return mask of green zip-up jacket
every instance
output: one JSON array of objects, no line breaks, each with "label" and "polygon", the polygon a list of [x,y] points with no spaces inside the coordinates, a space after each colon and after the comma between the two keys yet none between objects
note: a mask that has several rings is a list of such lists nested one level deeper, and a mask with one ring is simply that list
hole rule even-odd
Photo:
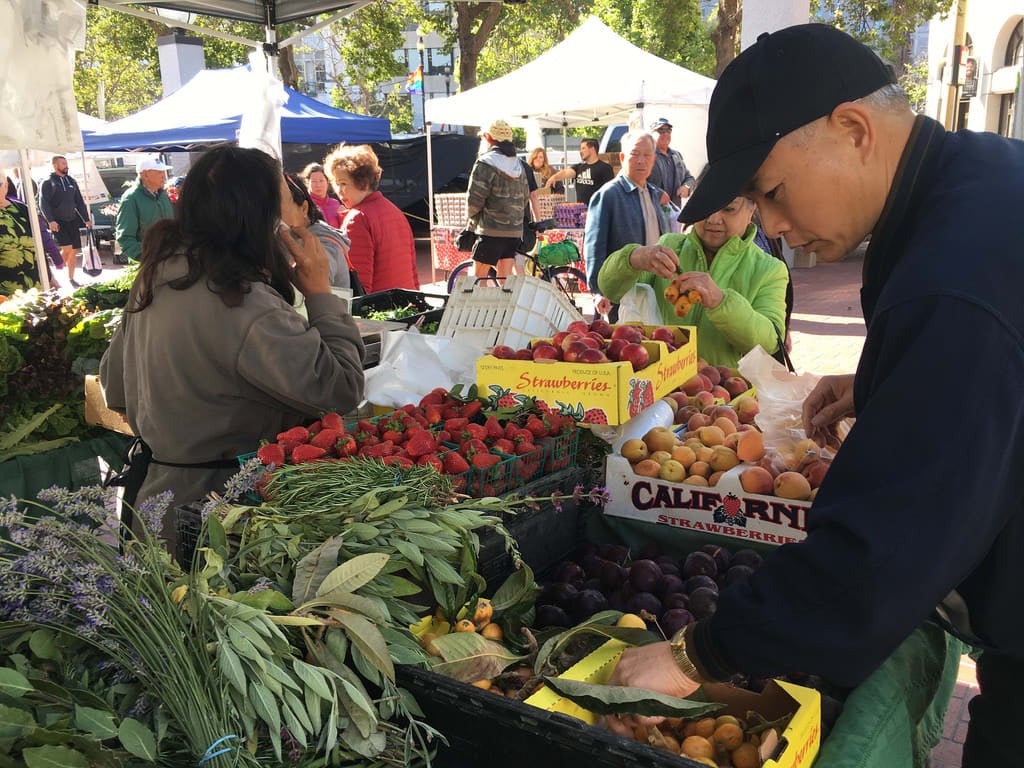
[{"label": "green zip-up jacket", "polygon": [[686,317],[677,317],[671,304],[664,299],[664,291],[670,281],[633,268],[630,264],[630,255],[638,245],[630,244],[608,256],[597,277],[601,293],[615,304],[638,282],[651,285],[656,295],[662,322],[667,325],[697,326],[698,355],[713,365],[735,366],[738,360],[757,344],[771,354],[779,347],[775,329],[784,334],[786,305],[785,298],[788,276],[785,264],[762,251],[754,242],[757,227],[750,225],[742,238],[734,237],[725,243],[713,258],[709,268],[702,244],[694,229],[685,235],[666,234],[658,242],[676,252],[682,272],[707,271],[723,293],[723,301],[712,310],[695,303]]},{"label": "green zip-up jacket", "polygon": [[155,195],[147,190],[137,179],[135,184],[126,191],[121,200],[116,221],[115,236],[124,256],[134,261],[139,260],[142,250],[142,241],[144,233],[152,224],[162,219],[173,218],[173,209],[171,201],[163,189],[158,190]]}]

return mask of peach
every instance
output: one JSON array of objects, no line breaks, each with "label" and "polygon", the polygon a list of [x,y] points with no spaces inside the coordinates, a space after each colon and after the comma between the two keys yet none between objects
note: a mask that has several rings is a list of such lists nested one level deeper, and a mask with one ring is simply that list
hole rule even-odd
[{"label": "peach", "polygon": [[684,444],[676,446],[672,451],[671,455],[673,460],[681,464],[683,467],[688,469],[696,460],[696,453],[691,447]]},{"label": "peach", "polygon": [[812,489],[818,488],[821,484],[830,466],[830,462],[820,459],[816,459],[805,465],[801,472],[808,480]]},{"label": "peach", "polygon": [[709,485],[708,481],[705,477],[698,475],[690,475],[683,480],[684,483],[690,485],[707,486]]},{"label": "peach", "polygon": [[711,474],[711,467],[707,462],[698,460],[691,465],[688,470],[691,476],[695,475],[706,478]]},{"label": "peach", "polygon": [[670,458],[662,464],[660,470],[659,477],[664,480],[671,482],[682,482],[687,475],[687,471],[681,463]]},{"label": "peach", "polygon": [[708,478],[708,485],[713,487],[716,486],[719,480],[724,473],[725,472],[720,470],[712,473]]},{"label": "peach", "polygon": [[763,467],[759,466],[753,466],[744,470],[740,475],[740,483],[745,492],[762,495],[771,495],[774,489],[774,480],[771,473]]},{"label": "peach", "polygon": [[701,409],[715,405],[715,396],[709,391],[700,391],[691,397],[691,404]]},{"label": "peach", "polygon": [[671,455],[670,451],[662,450],[658,450],[650,453],[650,458],[662,465],[667,461],[671,459]]},{"label": "peach", "polygon": [[719,383],[731,377],[737,376],[737,373],[732,369],[726,366],[716,366],[721,380]]},{"label": "peach", "polygon": [[724,442],[725,434],[721,428],[712,425],[699,428],[697,431],[699,439],[707,446],[715,446],[720,445]]},{"label": "peach", "polygon": [[690,417],[690,418],[687,422],[687,431],[696,432],[700,429],[711,425],[711,420],[709,416],[701,413],[697,413]]},{"label": "peach", "polygon": [[705,380],[699,374],[693,376],[681,385],[680,389],[689,396],[692,396],[705,389],[703,385]]},{"label": "peach", "polygon": [[702,443],[695,453],[698,462],[702,462],[709,463],[713,454],[713,448]]},{"label": "peach", "polygon": [[782,498],[797,500],[805,500],[810,496],[811,490],[810,483],[804,476],[797,472],[791,471],[781,472],[775,479],[774,484],[774,494]]},{"label": "peach", "polygon": [[733,397],[737,397],[750,389],[749,383],[741,377],[733,376],[723,380],[721,384]]},{"label": "peach", "polygon": [[637,462],[633,467],[634,472],[639,475],[656,478],[659,477],[661,466],[657,461],[648,458]]},{"label": "peach", "polygon": [[740,422],[743,423],[752,423],[759,412],[759,406],[756,400],[752,396],[744,395],[737,398],[731,403],[735,409]]},{"label": "peach", "polygon": [[720,373],[716,367],[708,365],[698,370],[698,374],[705,377],[710,382],[712,386],[720,384],[721,378]]},{"label": "peach", "polygon": [[718,445],[713,448],[713,454],[709,463],[712,469],[716,471],[726,471],[738,465],[740,461],[735,451],[722,445]]},{"label": "peach", "polygon": [[649,457],[649,451],[644,441],[638,438],[633,438],[624,442],[620,448],[620,454],[631,463],[636,463]]},{"label": "peach", "polygon": [[719,416],[721,417],[715,418],[711,426],[715,426],[722,430],[723,434],[726,436],[737,432],[737,424],[728,418]]},{"label": "peach", "polygon": [[713,385],[710,391],[713,396],[716,400],[721,400],[723,403],[727,403],[731,401],[732,397],[728,391],[723,387],[719,385]]},{"label": "peach", "polygon": [[705,447],[701,441],[695,436],[684,437],[683,445],[690,448],[696,453],[701,449]]},{"label": "peach", "polygon": [[652,452],[661,451],[670,451],[675,443],[675,435],[671,430],[663,426],[658,426],[649,430],[643,437],[643,441],[647,446],[648,450]]},{"label": "peach", "polygon": [[738,456],[742,461],[751,462],[758,462],[765,454],[762,433],[755,430],[739,432],[739,437],[736,450]]},{"label": "peach", "polygon": [[726,435],[723,445],[735,451],[738,447],[739,439],[742,433],[738,431]]},{"label": "peach", "polygon": [[739,426],[739,419],[734,408],[727,405],[716,405],[711,415],[714,419],[721,418],[726,418],[732,421],[735,425]]}]

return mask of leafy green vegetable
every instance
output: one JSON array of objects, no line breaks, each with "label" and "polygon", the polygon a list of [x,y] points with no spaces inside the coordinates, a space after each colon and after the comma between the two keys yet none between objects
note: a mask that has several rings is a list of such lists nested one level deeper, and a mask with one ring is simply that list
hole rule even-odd
[{"label": "leafy green vegetable", "polygon": [[600,685],[550,676],[545,683],[556,692],[584,709],[599,715],[629,714],[645,716],[696,718],[724,709],[724,704],[683,699],[639,688],[609,685]]}]

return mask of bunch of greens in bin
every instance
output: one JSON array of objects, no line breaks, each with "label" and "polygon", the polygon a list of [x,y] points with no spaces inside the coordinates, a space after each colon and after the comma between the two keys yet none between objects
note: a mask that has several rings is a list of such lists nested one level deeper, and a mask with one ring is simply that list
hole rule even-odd
[{"label": "bunch of greens in bin", "polygon": [[129,265],[122,270],[116,279],[102,283],[91,283],[76,290],[73,295],[75,299],[83,301],[88,307],[100,310],[115,309],[122,309],[126,306],[130,289],[138,272],[138,265]]},{"label": "bunch of greens in bin", "polygon": [[74,372],[80,375],[98,373],[99,362],[109,345],[114,332],[120,323],[123,309],[108,309],[99,311],[84,318],[69,331],[66,354],[71,359]]},{"label": "bunch of greens in bin", "polygon": [[410,317],[414,315],[421,314],[424,310],[411,303],[402,306],[384,310],[374,310],[370,311],[365,314],[366,319],[377,321],[390,321],[399,320]]}]

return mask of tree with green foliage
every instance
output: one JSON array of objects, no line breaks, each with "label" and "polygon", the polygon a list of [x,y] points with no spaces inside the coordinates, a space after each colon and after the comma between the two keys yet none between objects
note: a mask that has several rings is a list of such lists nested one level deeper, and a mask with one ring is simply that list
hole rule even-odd
[{"label": "tree with green foliage", "polygon": [[593,11],[598,17],[618,34],[645,51],[700,74],[711,75],[714,68],[714,49],[697,0],[595,0]]},{"label": "tree with green foliage", "polygon": [[715,50],[715,63],[713,76],[717,79],[736,56],[738,52],[741,25],[742,21],[742,0],[719,0],[718,7],[715,12],[711,37]]}]

